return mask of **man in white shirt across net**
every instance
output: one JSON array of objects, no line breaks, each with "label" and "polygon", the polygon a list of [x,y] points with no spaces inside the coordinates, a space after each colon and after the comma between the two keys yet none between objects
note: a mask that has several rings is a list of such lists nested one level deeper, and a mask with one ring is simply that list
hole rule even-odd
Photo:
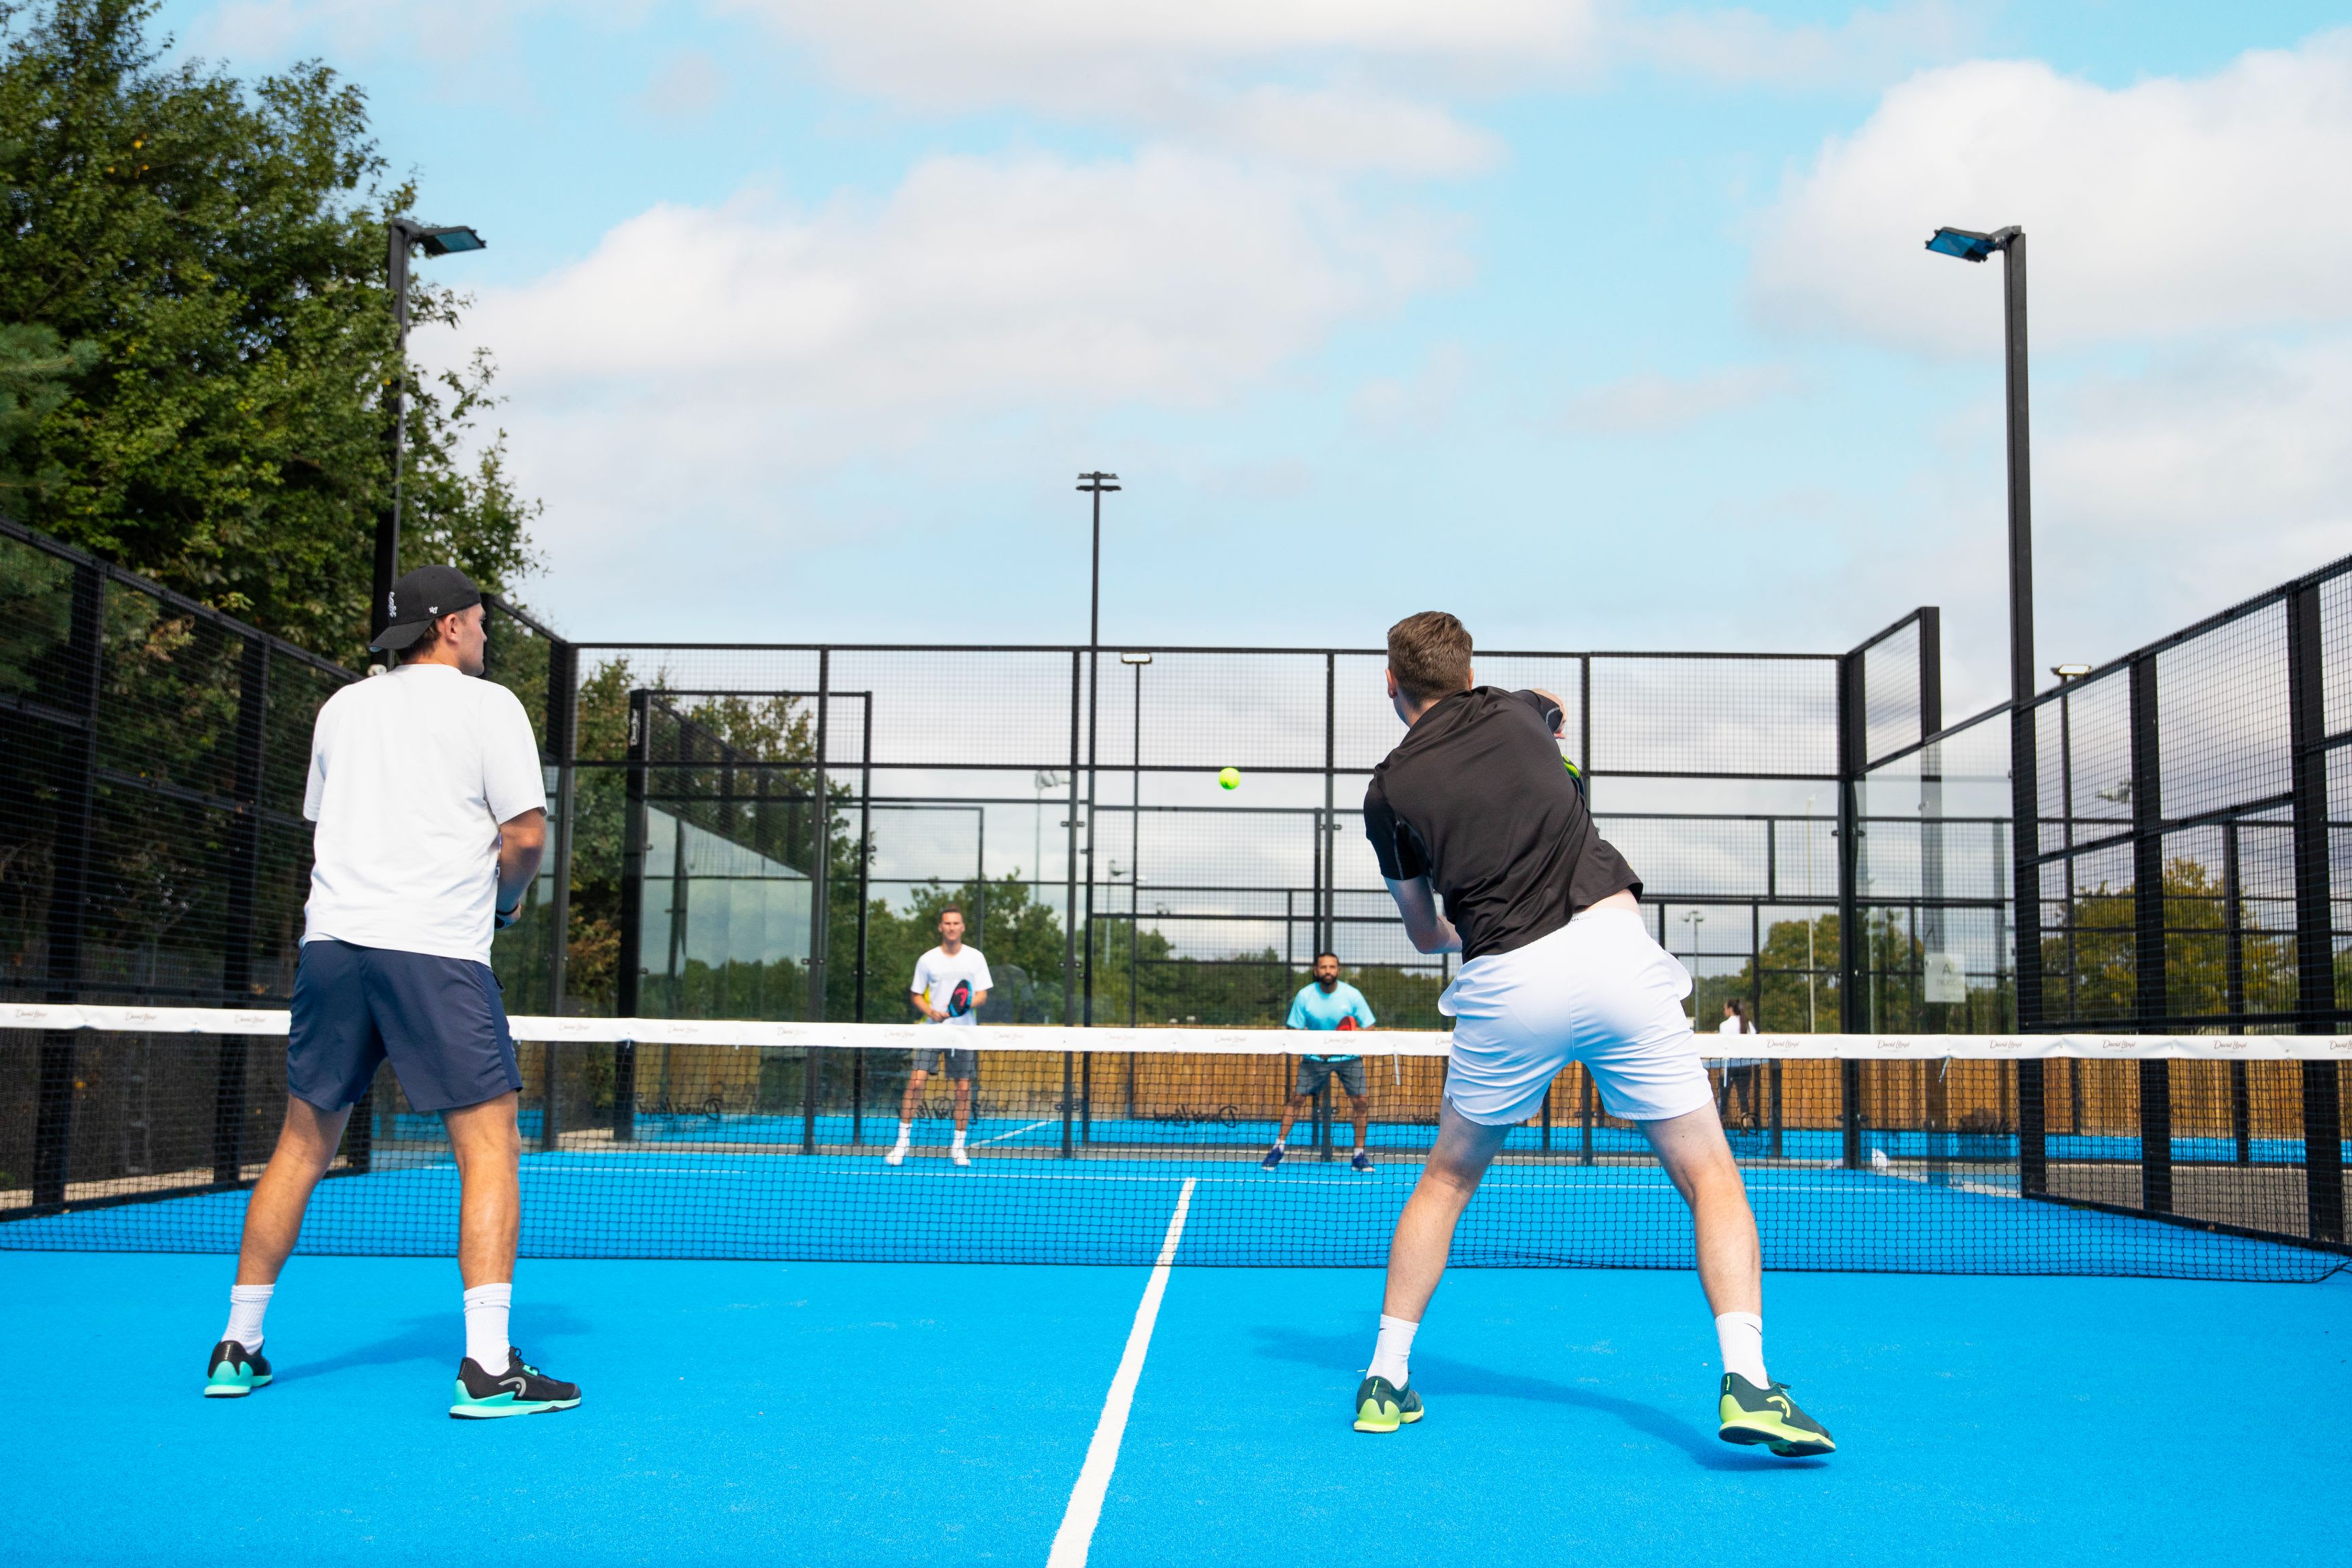
[{"label": "man in white shirt across net", "polygon": [[[976,1010],[985,1004],[992,981],[983,955],[963,942],[965,921],[960,906],[951,904],[943,908],[939,920],[940,945],[923,954],[917,963],[910,988],[910,1003],[928,1023],[950,1029],[976,1027]],[[897,1139],[885,1162],[895,1166],[903,1163],[911,1148],[914,1124],[929,1070],[936,1064],[951,1082],[953,1126],[950,1159],[959,1166],[970,1165],[966,1143],[978,1052],[951,1043],[953,1037],[942,1035],[938,1044],[928,1044],[912,1051]]]},{"label": "man in white shirt across net", "polygon": [[474,1419],[570,1409],[581,1402],[578,1386],[546,1376],[509,1343],[508,1323],[520,1222],[518,1096],[522,1082],[490,958],[493,929],[513,924],[541,858],[546,825],[543,773],[530,718],[512,692],[486,679],[484,608],[477,587],[453,567],[427,566],[394,583],[376,648],[401,653],[399,667],[338,690],[319,710],[303,814],[315,823],[313,869],[289,1024],[287,1114],[272,1156],[248,1199],[228,1323],[208,1363],[207,1397],[242,1397],[272,1381],[262,1348],[264,1314],[317,1184],[331,1167],[354,1105],[365,1108],[377,1067],[389,1059],[411,1110],[442,1116],[460,1179],[458,1248],[465,1343],[449,1414]]}]

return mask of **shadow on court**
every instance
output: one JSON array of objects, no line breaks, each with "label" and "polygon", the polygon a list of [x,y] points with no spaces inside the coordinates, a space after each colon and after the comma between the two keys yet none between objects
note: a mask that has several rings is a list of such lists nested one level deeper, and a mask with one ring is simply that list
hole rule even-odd
[{"label": "shadow on court", "polygon": [[[1412,1383],[1430,1399],[1486,1398],[1562,1406],[1611,1417],[1652,1438],[1680,1449],[1700,1467],[1712,1470],[1804,1469],[1826,1461],[1782,1461],[1731,1447],[1695,1427],[1688,1412],[1672,1412],[1653,1405],[1556,1381],[1433,1354],[1416,1354],[1412,1360]],[[1261,1355],[1323,1369],[1353,1367],[1364,1359],[1369,1347],[1360,1335],[1318,1335],[1263,1324],[1251,1330]]]}]

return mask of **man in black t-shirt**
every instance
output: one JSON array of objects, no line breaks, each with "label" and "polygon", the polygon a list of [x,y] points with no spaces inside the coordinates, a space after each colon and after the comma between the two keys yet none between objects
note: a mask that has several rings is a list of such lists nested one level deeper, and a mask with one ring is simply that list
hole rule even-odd
[{"label": "man in black t-shirt", "polygon": [[1765,1372],[1761,1346],[1760,1247],[1740,1175],[1725,1139],[1683,999],[1693,988],[1687,972],[1650,936],[1638,907],[1639,878],[1598,832],[1557,747],[1561,704],[1546,693],[1475,686],[1468,631],[1451,614],[1424,612],[1389,631],[1388,695],[1409,733],[1374,771],[1363,807],[1367,831],[1414,948],[1423,954],[1461,951],[1465,961],[1439,1004],[1455,1020],[1438,1136],[1393,1237],[1376,1353],[1356,1396],[1355,1429],[1388,1433],[1423,1413],[1407,1375],[1411,1342],[1444,1269],[1457,1220],[1512,1128],[1538,1113],[1550,1082],[1572,1060],[1584,1063],[1612,1115],[1637,1122],[1694,1215],[1698,1272],[1715,1318],[1725,1367],[1717,1406],[1722,1438],[1799,1458],[1831,1453],[1835,1444]]}]

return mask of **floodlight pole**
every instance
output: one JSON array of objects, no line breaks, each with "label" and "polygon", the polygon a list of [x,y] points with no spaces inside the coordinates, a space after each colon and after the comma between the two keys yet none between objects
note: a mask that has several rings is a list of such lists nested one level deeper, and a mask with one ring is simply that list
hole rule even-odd
[{"label": "floodlight pole", "polygon": [[2027,257],[2026,237],[2021,226],[2011,225],[1987,234],[1944,227],[1927,242],[1927,249],[1979,264],[1998,251],[2004,262],[2004,342],[2008,494],[2013,893],[2017,906],[2017,1028],[2029,1032],[2042,1023],[2042,967],[2039,948],[2039,821],[2033,702],[2037,683],[2034,655],[2031,517]]},{"label": "floodlight pole", "polygon": [[1092,554],[1087,682],[1086,844],[1085,939],[1084,1024],[1092,1027],[1094,992],[1092,903],[1095,880],[1095,819],[1097,787],[1097,740],[1098,701],[1099,606],[1101,503],[1103,493],[1118,491],[1118,475],[1094,470],[1078,476],[1077,490],[1092,496]]},{"label": "floodlight pole", "polygon": [[[385,384],[391,487],[388,506],[380,512],[375,539],[369,621],[371,640],[387,622],[389,595],[398,574],[404,457],[405,353],[409,322],[407,288],[412,248],[423,244],[430,256],[483,247],[483,242],[470,227],[425,225],[395,215],[387,221],[388,279],[396,326],[394,362]],[[373,654],[371,660],[389,664],[389,655]]]}]

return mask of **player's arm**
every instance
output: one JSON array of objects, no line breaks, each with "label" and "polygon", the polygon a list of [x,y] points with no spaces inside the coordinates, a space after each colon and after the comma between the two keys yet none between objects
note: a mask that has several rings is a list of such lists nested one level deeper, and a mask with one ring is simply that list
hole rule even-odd
[{"label": "player's arm", "polygon": [[497,924],[501,927],[512,925],[519,916],[521,901],[539,871],[546,841],[546,814],[543,809],[531,809],[501,824],[498,857]]},{"label": "player's arm", "polygon": [[1405,927],[1408,937],[1417,953],[1431,954],[1461,951],[1462,944],[1458,932],[1437,908],[1435,896],[1427,875],[1406,880],[1384,879]]}]

